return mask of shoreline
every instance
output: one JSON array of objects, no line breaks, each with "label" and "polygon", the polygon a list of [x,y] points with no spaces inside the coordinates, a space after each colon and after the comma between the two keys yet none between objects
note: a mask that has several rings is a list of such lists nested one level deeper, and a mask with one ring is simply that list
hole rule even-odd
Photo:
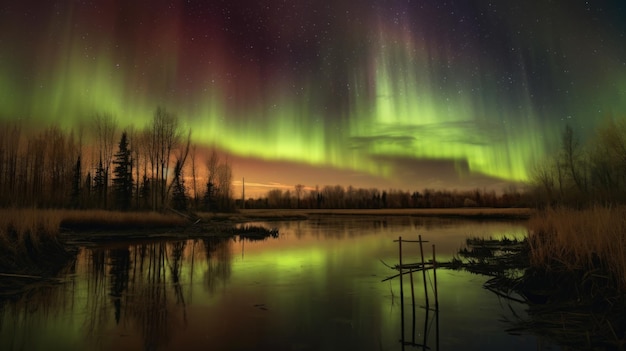
[{"label": "shoreline", "polygon": [[407,209],[266,209],[258,209],[240,210],[236,213],[230,214],[230,219],[237,221],[272,220],[307,219],[312,217],[327,216],[375,216],[418,217],[453,218],[461,219],[476,220],[498,219],[503,220],[527,220],[536,211],[530,208],[450,208],[428,209],[412,209]]},{"label": "shoreline", "polygon": [[433,218],[471,220],[528,220],[535,211],[529,208],[444,208],[440,209],[246,209],[231,213],[181,213],[173,211],[159,212],[126,212],[95,210],[0,209],[1,222],[0,236],[5,238],[8,244],[20,237],[31,236],[35,240],[39,238],[59,238],[63,243],[78,245],[123,241],[213,237],[218,236],[231,237],[237,227],[253,222],[295,221],[322,218],[335,218],[394,217]]},{"label": "shoreline", "polygon": [[[123,223],[113,223],[109,226],[91,227],[89,217],[83,218],[80,226],[71,229],[61,228],[58,236],[64,243],[75,246],[113,244],[120,242],[151,240],[196,239],[211,237],[233,237],[236,233],[233,228],[254,222],[297,221],[313,219],[322,217],[333,218],[393,217],[434,218],[468,220],[528,220],[534,211],[528,208],[448,208],[446,209],[258,209],[242,210],[232,213],[212,213],[200,212],[195,214],[195,221],[185,217],[184,224],[144,227],[139,223],[129,223],[125,227]],[[136,217],[141,219],[141,212]],[[173,214],[169,213],[165,217]]]}]

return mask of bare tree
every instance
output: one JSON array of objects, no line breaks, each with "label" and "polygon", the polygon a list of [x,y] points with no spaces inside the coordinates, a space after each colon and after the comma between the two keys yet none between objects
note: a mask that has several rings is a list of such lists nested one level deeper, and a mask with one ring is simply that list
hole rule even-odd
[{"label": "bare tree", "polygon": [[278,208],[282,207],[282,203],[283,193],[281,189],[273,189],[267,192],[267,194],[268,204],[270,208]]},{"label": "bare tree", "polygon": [[217,171],[220,160],[216,150],[213,149],[209,158],[207,162],[207,179],[206,190],[204,198],[205,206],[208,210],[216,210],[215,208],[217,184],[217,177],[218,173]]},{"label": "bare tree", "polygon": [[[180,148],[176,160],[177,172],[174,173],[178,176],[182,178],[182,173],[189,153],[191,142],[191,129],[189,129],[186,143],[184,148]],[[166,198],[168,197],[174,185],[173,181],[169,186],[167,191]],[[179,179],[178,186],[182,185],[182,179]]]},{"label": "bare tree", "polygon": [[161,107],[158,107],[153,117],[153,122],[151,126],[149,147],[150,149],[150,161],[155,177],[152,186],[153,196],[153,209],[166,204],[168,192],[167,183],[172,150],[178,145],[180,137],[178,118]]},{"label": "bare tree", "polygon": [[20,195],[17,191],[18,156],[21,139],[21,125],[16,123],[4,126],[0,134],[0,200],[6,205],[15,205]]},{"label": "bare tree", "polygon": [[191,168],[193,196],[193,202],[194,210],[198,210],[198,201],[197,184],[196,165],[195,167],[196,157],[196,153],[197,145],[193,144],[191,148],[191,155],[190,153],[191,160]]},{"label": "bare tree", "polygon": [[104,171],[104,190],[103,199],[105,208],[107,207],[108,189],[110,164],[111,164],[113,157],[115,142],[115,136],[118,125],[117,119],[110,114],[102,113],[104,114],[97,114],[93,116],[94,129],[96,136],[98,152],[98,158],[102,163]]},{"label": "bare tree", "polygon": [[578,190],[582,192],[586,191],[586,185],[582,174],[579,143],[574,137],[573,129],[568,124],[564,131],[562,139],[562,148],[564,164],[567,170]]},{"label": "bare tree", "polygon": [[296,197],[296,207],[299,208],[300,208],[300,200],[303,194],[303,191],[305,186],[301,184],[297,184],[294,186]]},{"label": "bare tree", "polygon": [[218,190],[220,206],[221,210],[231,210],[232,206],[231,202],[232,198],[232,169],[229,163],[228,159],[227,159],[217,167],[217,174]]},{"label": "bare tree", "polygon": [[532,176],[532,181],[537,188],[537,195],[540,201],[548,205],[554,201],[554,197],[553,193],[555,188],[556,177],[555,172],[550,163],[546,163],[541,165],[537,165],[534,170]]}]

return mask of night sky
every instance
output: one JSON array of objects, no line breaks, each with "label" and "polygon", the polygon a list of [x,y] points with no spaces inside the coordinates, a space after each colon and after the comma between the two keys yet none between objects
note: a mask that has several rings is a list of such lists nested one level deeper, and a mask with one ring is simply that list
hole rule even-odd
[{"label": "night sky", "polygon": [[0,119],[15,120],[19,118],[39,126],[54,123],[69,128],[89,119],[96,113],[112,113],[123,127],[128,123],[141,127],[150,121],[157,105],[177,114],[200,146],[216,147],[230,154],[235,177],[257,185],[335,185],[420,190],[424,188],[494,188],[498,191],[511,182],[527,182],[533,165],[556,150],[561,132],[568,123],[583,142],[608,118],[626,118],[626,1],[445,1],[375,0],[135,1],[124,0],[90,1],[25,1],[4,1],[0,6]]}]

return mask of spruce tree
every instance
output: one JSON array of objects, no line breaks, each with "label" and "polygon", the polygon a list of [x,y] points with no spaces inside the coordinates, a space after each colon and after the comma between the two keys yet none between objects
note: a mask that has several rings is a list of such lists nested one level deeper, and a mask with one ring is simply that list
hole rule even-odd
[{"label": "spruce tree", "polygon": [[105,185],[106,181],[105,170],[102,163],[102,160],[100,159],[98,167],[96,169],[95,174],[93,178],[93,189],[96,195],[97,199],[97,206],[102,206],[102,204],[106,195],[106,190]]},{"label": "spruce tree", "polygon": [[130,206],[132,198],[133,183],[132,174],[132,167],[131,152],[128,146],[127,133],[123,131],[119,144],[118,152],[113,156],[115,157],[113,162],[114,166],[113,191],[115,196],[116,206],[121,210],[128,210]]},{"label": "spruce tree", "polygon": [[72,183],[71,202],[71,208],[77,208],[81,207],[80,201],[81,195],[81,182],[82,178],[81,171],[81,158],[82,157],[78,156],[74,171]]}]

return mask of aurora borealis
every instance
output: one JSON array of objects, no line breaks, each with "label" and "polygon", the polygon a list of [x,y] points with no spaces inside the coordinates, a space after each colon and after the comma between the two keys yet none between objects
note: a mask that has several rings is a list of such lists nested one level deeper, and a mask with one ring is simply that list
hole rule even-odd
[{"label": "aurora borealis", "polygon": [[337,0],[330,2],[309,0],[287,1],[7,1],[0,5],[0,118],[52,123],[70,128],[100,112],[113,113],[121,122],[144,126],[158,105],[176,113],[191,131],[196,144],[218,147],[232,155],[235,178],[245,177],[252,182],[290,184],[335,184],[420,189],[426,187],[480,187],[527,181],[533,164],[555,151],[561,131],[569,123],[582,140],[591,137],[594,128],[608,118],[626,117],[626,6],[620,1],[411,1]]}]

